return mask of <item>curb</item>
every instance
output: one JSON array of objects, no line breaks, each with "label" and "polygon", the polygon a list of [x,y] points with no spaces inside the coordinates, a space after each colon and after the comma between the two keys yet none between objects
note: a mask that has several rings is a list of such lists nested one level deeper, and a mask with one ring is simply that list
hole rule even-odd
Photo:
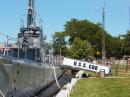
[{"label": "curb", "polygon": [[63,87],[55,97],[69,97],[71,93],[72,91],[73,93],[73,89],[76,84],[77,84],[78,80],[80,80],[81,79],[84,72],[85,71],[81,70],[75,75],[75,78],[72,78],[70,83],[69,81],[66,85],[63,86]]}]

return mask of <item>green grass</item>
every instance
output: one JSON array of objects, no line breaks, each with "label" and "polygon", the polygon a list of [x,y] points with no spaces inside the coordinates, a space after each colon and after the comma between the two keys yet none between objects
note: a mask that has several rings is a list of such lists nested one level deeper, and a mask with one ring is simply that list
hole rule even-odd
[{"label": "green grass", "polygon": [[73,92],[70,97],[130,97],[130,78],[89,78],[87,79],[83,79],[79,81],[76,87],[75,87]]},{"label": "green grass", "polygon": [[73,92],[72,92],[70,97],[130,97],[130,68],[129,68],[127,73],[126,71],[126,66],[124,65],[120,65],[118,71],[118,75],[117,77],[127,77],[125,78],[117,78],[114,76],[116,76],[116,72],[115,72],[117,65],[113,65],[112,68],[112,77],[113,77],[115,78],[102,78],[96,77],[98,75],[95,73],[89,72],[85,72],[91,74],[93,76],[97,78],[91,78],[81,79],[75,87]]},{"label": "green grass", "polygon": [[[130,77],[130,65],[128,68],[128,72],[126,72],[126,65],[119,65],[117,75],[119,77]],[[88,71],[86,71],[86,75],[87,73],[94,77],[99,77],[99,74],[94,72]],[[117,65],[112,65],[112,76],[116,76],[116,71]]]},{"label": "green grass", "polygon": [[[117,75],[119,77],[130,77],[130,66],[128,67],[128,71],[126,73],[126,65],[119,65]],[[112,68],[112,75],[115,76],[116,76],[116,69],[117,65],[113,65]]]}]

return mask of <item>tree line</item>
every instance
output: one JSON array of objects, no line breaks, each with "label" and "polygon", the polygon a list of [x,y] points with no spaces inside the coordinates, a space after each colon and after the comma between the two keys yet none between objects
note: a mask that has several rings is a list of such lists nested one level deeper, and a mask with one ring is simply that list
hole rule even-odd
[{"label": "tree line", "polygon": [[114,57],[122,58],[125,55],[130,55],[130,31],[127,31],[127,33],[123,35],[120,35],[116,37],[114,37],[111,35],[106,31],[105,31],[100,23],[94,23],[88,20],[79,20],[74,18],[69,21],[66,22],[64,26],[64,31],[60,32],[55,32],[53,36],[53,42],[52,47],[53,45],[53,51],[55,55],[60,54],[60,53],[63,55],[67,57],[79,59],[87,58],[91,59],[95,57],[96,58],[101,58],[102,56],[102,33],[106,34],[105,35],[106,56],[107,58]]}]

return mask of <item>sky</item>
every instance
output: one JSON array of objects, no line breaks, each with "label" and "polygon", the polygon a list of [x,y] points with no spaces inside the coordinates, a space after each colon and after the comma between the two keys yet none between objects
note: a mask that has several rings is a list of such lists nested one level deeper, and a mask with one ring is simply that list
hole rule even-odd
[{"label": "sky", "polygon": [[[35,0],[36,2],[36,6],[35,4],[37,14],[36,15],[36,19],[38,22],[41,18],[43,21],[43,33],[47,36],[47,40],[50,41],[52,41],[52,36],[54,33],[55,32],[64,31],[64,24],[72,18],[76,18],[80,20],[86,19],[95,23],[99,23],[98,22],[102,23],[102,9],[104,5],[104,0]],[[20,21],[22,18],[25,22],[25,27],[26,25],[26,19],[28,4],[28,0],[1,0],[0,5],[0,42],[1,42],[5,41],[5,35],[8,35],[14,38],[16,38],[20,28],[21,23]],[[117,36],[121,34],[126,34],[127,30],[130,29],[130,14],[129,10],[130,6],[130,0],[105,0],[105,9],[106,13],[105,22],[105,28],[107,32],[113,36]]]}]

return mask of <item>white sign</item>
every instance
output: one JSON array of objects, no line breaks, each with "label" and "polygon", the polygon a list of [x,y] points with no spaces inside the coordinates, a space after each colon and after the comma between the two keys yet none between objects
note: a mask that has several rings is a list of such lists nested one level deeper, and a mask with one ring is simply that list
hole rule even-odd
[{"label": "white sign", "polygon": [[63,63],[64,68],[65,67],[69,67],[75,69],[81,69],[85,70],[89,71],[87,70],[95,72],[100,72],[100,70],[105,70],[105,74],[109,74],[109,67],[100,65],[95,63],[90,63],[83,61],[76,60],[68,58],[64,58]]}]

